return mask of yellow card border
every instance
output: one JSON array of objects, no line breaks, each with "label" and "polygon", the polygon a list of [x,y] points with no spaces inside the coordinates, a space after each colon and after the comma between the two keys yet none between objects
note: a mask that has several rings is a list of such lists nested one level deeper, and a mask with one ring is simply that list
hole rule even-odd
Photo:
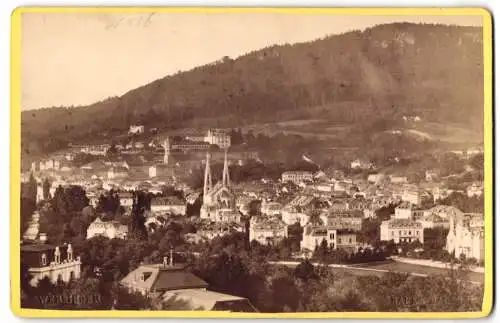
[{"label": "yellow card border", "polygon": [[[249,8],[237,7],[233,8],[197,7],[19,7],[12,12],[11,25],[11,139],[10,156],[11,160],[10,237],[10,259],[11,309],[15,315],[22,317],[36,317],[53,318],[57,317],[72,318],[90,317],[99,318],[260,318],[342,318],[375,319],[387,318],[414,319],[445,319],[478,318],[489,316],[493,306],[493,152],[493,143],[492,44],[492,18],[490,12],[482,8],[275,8]],[[20,307],[20,246],[19,242],[20,218],[20,173],[21,79],[21,18],[23,13],[97,13],[122,14],[159,13],[206,14],[211,13],[226,14],[249,13],[278,14],[384,15],[474,15],[483,17],[484,91],[484,163],[485,241],[485,272],[483,305],[481,312],[432,312],[418,313],[396,312],[346,312],[324,313],[238,313],[203,311],[129,311],[53,310],[25,309]]]}]

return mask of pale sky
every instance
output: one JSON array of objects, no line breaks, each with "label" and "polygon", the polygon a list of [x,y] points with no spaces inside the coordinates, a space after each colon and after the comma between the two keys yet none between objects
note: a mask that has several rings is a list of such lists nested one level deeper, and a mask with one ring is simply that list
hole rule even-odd
[{"label": "pale sky", "polygon": [[186,13],[126,14],[59,14],[24,13],[22,19],[22,69],[21,74],[22,106],[23,110],[54,106],[87,105],[111,96],[119,96],[130,90],[170,74],[212,62],[226,56],[234,58],[251,51],[275,44],[293,43],[313,40],[329,34],[336,34],[355,29],[362,29],[379,24],[404,21],[478,26],[482,24],[482,16],[367,16],[242,13],[220,14]]}]

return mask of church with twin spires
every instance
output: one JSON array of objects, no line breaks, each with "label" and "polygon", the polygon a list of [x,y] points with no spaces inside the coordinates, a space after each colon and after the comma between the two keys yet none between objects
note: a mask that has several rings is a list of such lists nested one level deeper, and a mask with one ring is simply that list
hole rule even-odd
[{"label": "church with twin spires", "polygon": [[207,153],[205,168],[203,196],[203,203],[200,212],[200,218],[204,219],[208,219],[214,222],[240,222],[240,214],[236,206],[236,197],[230,186],[230,181],[227,156],[227,149],[225,149],[224,162],[222,181],[217,182],[215,185],[212,185],[212,178],[210,165],[211,153]]}]

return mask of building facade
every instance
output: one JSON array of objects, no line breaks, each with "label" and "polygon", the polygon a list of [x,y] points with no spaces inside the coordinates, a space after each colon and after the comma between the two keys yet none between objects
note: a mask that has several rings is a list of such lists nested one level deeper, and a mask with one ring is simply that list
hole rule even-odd
[{"label": "building facade", "polygon": [[81,264],[80,257],[74,257],[73,250],[71,244],[60,246],[38,243],[21,246],[21,265],[28,267],[28,272],[31,276],[30,285],[37,286],[38,282],[46,277],[50,279],[52,283],[56,283],[57,281],[68,282],[74,279],[80,278],[81,268]]},{"label": "building facade", "polygon": [[178,215],[186,215],[186,202],[181,200],[176,197],[154,197],[151,201],[151,213],[170,213]]},{"label": "building facade", "polygon": [[229,134],[225,131],[220,129],[209,129],[205,138],[205,142],[209,143],[211,145],[217,145],[219,148],[224,149],[228,149],[231,145],[231,138]]},{"label": "building facade", "polygon": [[281,178],[283,182],[291,182],[295,184],[300,184],[300,183],[313,180],[313,175],[311,172],[301,171],[287,171],[282,174]]},{"label": "building facade", "polygon": [[383,221],[380,226],[380,241],[389,241],[393,240],[396,244],[403,243],[410,243],[416,241],[418,241],[423,244],[424,242],[424,229],[421,223],[410,219],[390,219],[392,220]]},{"label": "building facade", "polygon": [[98,217],[91,223],[87,229],[87,240],[97,236],[103,236],[109,239],[119,238],[120,239],[125,239],[128,233],[128,227],[119,223],[118,221],[110,221],[104,222]]},{"label": "building facade", "polygon": [[280,242],[284,238],[288,237],[288,228],[286,224],[282,221],[276,218],[271,217],[267,218],[258,219],[254,216],[250,222],[249,231],[249,240],[250,242],[255,240],[261,244],[266,245],[270,244],[274,245]]},{"label": "building facade", "polygon": [[313,251],[325,240],[329,248],[334,249],[341,249],[347,252],[353,252],[357,249],[356,234],[355,232],[351,230],[339,229],[328,226],[321,226],[305,225],[303,233],[303,238],[301,242],[301,249],[306,250]]},{"label": "building facade", "polygon": [[458,259],[462,254],[467,258],[474,258],[479,261],[484,261],[485,256],[484,253],[484,246],[485,242],[484,235],[484,216],[481,214],[457,214],[457,215],[450,217],[450,230],[447,237],[446,249]]},{"label": "building facade", "polygon": [[128,133],[131,134],[143,134],[145,129],[143,125],[130,125]]}]

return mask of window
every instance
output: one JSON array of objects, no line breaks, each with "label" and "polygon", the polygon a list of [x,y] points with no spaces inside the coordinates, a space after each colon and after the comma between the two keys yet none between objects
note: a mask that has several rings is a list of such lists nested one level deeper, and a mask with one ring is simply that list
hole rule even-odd
[{"label": "window", "polygon": [[330,240],[334,240],[335,238],[335,234],[334,233],[330,233]]},{"label": "window", "polygon": [[401,236],[402,235],[402,231],[399,231],[399,235]]},{"label": "window", "polygon": [[416,231],[416,235],[419,235],[419,231]]},{"label": "window", "polygon": [[408,231],[408,235],[411,235],[411,231]]},{"label": "window", "polygon": [[352,243],[352,238],[349,238],[349,243]]},{"label": "window", "polygon": [[41,258],[41,262],[44,267],[47,263],[47,259],[46,254],[42,254]]},{"label": "window", "polygon": [[391,236],[395,237],[394,236],[394,231],[391,231]]},{"label": "window", "polygon": [[72,271],[70,273],[70,280],[74,280],[75,278],[75,273],[76,272]]}]

